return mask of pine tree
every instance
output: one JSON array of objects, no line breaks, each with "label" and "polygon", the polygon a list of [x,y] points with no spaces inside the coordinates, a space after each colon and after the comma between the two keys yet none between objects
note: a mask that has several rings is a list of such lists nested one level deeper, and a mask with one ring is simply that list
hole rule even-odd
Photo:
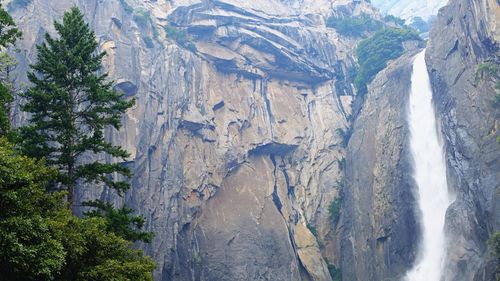
[{"label": "pine tree", "polygon": [[27,102],[21,108],[30,114],[30,125],[22,128],[23,143],[22,148],[27,155],[39,158],[45,158],[48,164],[59,171],[56,188],[68,189],[68,201],[73,204],[73,193],[78,180],[83,180],[89,183],[103,183],[121,193],[130,187],[126,181],[114,181],[111,177],[115,174],[130,176],[130,170],[119,163],[102,163],[98,161],[83,164],[82,156],[92,154],[104,154],[121,159],[128,158],[128,154],[122,147],[113,145],[104,139],[104,131],[106,127],[121,128],[121,116],[133,105],[134,100],[125,100],[122,94],[115,92],[106,74],[101,74],[102,59],[106,54],[96,52],[98,45],[94,34],[90,29],[78,7],[74,7],[65,13],[62,22],[55,22],[54,25],[59,37],[55,38],[46,33],[45,37],[46,43],[37,46],[38,56],[36,63],[31,66],[33,71],[27,75],[34,86],[23,95]]},{"label": "pine tree", "polygon": [[6,135],[10,129],[10,104],[13,100],[10,87],[7,80],[8,76],[3,73],[8,73],[13,61],[5,51],[6,48],[14,44],[17,39],[21,36],[21,32],[17,28],[13,19],[4,9],[0,2],[0,75],[0,136]]}]

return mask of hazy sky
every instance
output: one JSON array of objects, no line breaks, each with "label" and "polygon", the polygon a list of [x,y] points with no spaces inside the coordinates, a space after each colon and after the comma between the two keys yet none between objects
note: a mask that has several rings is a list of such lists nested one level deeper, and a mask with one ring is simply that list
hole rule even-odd
[{"label": "hazy sky", "polygon": [[448,0],[372,0],[371,2],[377,7],[384,13],[391,14],[400,17],[404,19],[410,19],[417,16],[422,17],[425,21],[431,16],[437,14],[438,10],[448,2]]}]

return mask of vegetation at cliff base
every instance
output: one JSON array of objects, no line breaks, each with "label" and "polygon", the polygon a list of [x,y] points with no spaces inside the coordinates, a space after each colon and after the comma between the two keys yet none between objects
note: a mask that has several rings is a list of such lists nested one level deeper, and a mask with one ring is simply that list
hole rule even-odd
[{"label": "vegetation at cliff base", "polygon": [[413,40],[421,41],[419,35],[414,30],[406,28],[389,28],[378,31],[371,37],[362,41],[358,46],[356,51],[356,55],[358,59],[359,67],[354,83],[357,89],[362,93],[366,93],[367,84],[372,81],[377,74],[386,67],[389,61],[399,58],[404,52],[403,42]]},{"label": "vegetation at cliff base", "polygon": [[151,273],[155,266],[151,258],[143,256],[141,252],[133,249],[133,243],[108,230],[111,224],[105,219],[97,217],[80,218],[72,215],[64,198],[66,192],[46,192],[46,185],[58,175],[56,170],[46,167],[43,160],[36,160],[22,155],[10,144],[4,138],[0,138],[0,208],[3,212],[0,216],[0,276],[12,281],[31,280],[131,280],[152,280]]},{"label": "vegetation at cliff base", "polygon": [[65,262],[65,253],[64,248],[60,240],[58,231],[54,228],[57,223],[56,219],[60,216],[64,216],[62,194],[45,192],[45,187],[48,181],[56,176],[56,171],[45,167],[43,161],[36,161],[14,151],[13,145],[8,143],[5,138],[0,138],[0,208],[2,212],[0,216],[0,275],[7,280],[53,280],[56,272],[62,268]]}]

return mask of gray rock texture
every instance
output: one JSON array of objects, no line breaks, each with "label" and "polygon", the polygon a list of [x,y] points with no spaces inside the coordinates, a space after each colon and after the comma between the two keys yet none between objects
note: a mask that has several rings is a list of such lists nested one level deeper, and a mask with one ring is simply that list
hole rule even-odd
[{"label": "gray rock texture", "polygon": [[487,249],[486,242],[492,233],[500,230],[500,144],[495,141],[499,135],[499,109],[492,106],[492,101],[495,96],[495,78],[476,79],[476,73],[479,66],[487,61],[499,66],[500,4],[496,0],[455,0],[441,10],[436,23],[431,33],[427,53],[428,66],[434,90],[436,106],[441,117],[447,152],[448,172],[450,188],[457,198],[448,211],[446,221],[449,238],[448,263],[445,280],[495,280],[494,273],[497,264]]},{"label": "gray rock texture", "polygon": [[413,56],[417,51],[412,51],[391,64],[375,78],[370,85],[364,105],[353,127],[352,137],[349,142],[346,163],[346,175],[343,196],[343,225],[341,241],[341,255],[344,280],[400,280],[415,258],[419,229],[415,212],[418,208],[414,199],[415,186],[411,174],[412,161],[409,153],[407,116],[408,100],[410,92]]},{"label": "gray rock texture", "polygon": [[[125,147],[132,155],[126,164],[133,169],[132,188],[122,200],[110,190],[80,187],[78,200],[99,198],[127,204],[147,217],[147,229],[156,233],[152,244],[140,245],[158,264],[154,280],[331,280],[324,257],[339,265],[339,248],[327,210],[329,205],[339,194],[338,184],[343,179],[342,162],[346,153],[338,129],[347,130],[354,93],[346,71],[355,64],[353,50],[360,39],[343,38],[324,24],[331,13],[355,14],[366,13],[378,17],[373,8],[363,1],[306,0],[268,1],[223,0],[205,1],[79,0],[67,1],[33,0],[25,7],[11,4],[10,11],[25,34],[19,45],[19,72],[24,73],[36,56],[35,45],[41,42],[45,32],[54,33],[52,23],[74,4],[80,7],[96,34],[101,50],[106,52],[105,69],[116,82],[116,89],[123,91],[127,97],[136,97],[137,103],[124,117],[122,130],[106,132],[110,140]],[[19,125],[26,117],[16,109],[14,116]],[[16,82],[21,86],[27,79],[21,75]]]},{"label": "gray rock texture", "polygon": [[[95,32],[101,50],[107,53],[104,68],[128,98],[136,97],[137,103],[124,118],[121,131],[107,131],[107,138],[129,150],[131,156],[126,163],[134,172],[131,189],[123,199],[110,190],[81,186],[78,200],[99,199],[128,204],[146,217],[148,230],[155,232],[153,243],[141,246],[158,264],[154,280],[183,281],[294,280],[317,281],[330,280],[327,261],[343,271],[344,280],[398,280],[414,261],[419,230],[416,222],[414,188],[408,156],[406,114],[412,59],[418,45],[379,74],[372,84],[359,114],[352,104],[356,97],[348,70],[356,65],[354,51],[360,39],[345,38],[326,26],[326,18],[332,14],[345,16],[365,14],[381,18],[366,0],[96,0],[33,0],[24,7],[5,2],[25,35],[19,43],[19,73],[25,73],[36,56],[35,44],[42,42],[44,32],[54,33],[52,23],[74,4],[81,8]],[[475,68],[485,61],[498,62],[498,2],[482,0],[454,0],[440,15],[430,41],[428,60],[447,144],[451,187],[458,196],[448,215],[448,229],[454,242],[450,252],[449,280],[490,280],[495,266],[488,257],[485,242],[491,233],[499,228],[499,147],[495,142],[499,127],[498,112],[492,109],[489,102],[494,96],[493,81],[475,81]],[[341,207],[339,220],[330,215],[328,209],[339,197]],[[26,117],[16,108],[13,112],[16,125],[23,123]],[[26,76],[18,75],[17,86],[25,86]],[[346,137],[353,132],[346,148]]]}]

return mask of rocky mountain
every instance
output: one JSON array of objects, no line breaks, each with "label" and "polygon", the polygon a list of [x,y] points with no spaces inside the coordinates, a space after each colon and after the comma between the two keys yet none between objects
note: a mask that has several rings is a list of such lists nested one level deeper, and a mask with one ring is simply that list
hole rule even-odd
[{"label": "rocky mountain", "polygon": [[[415,184],[412,179],[406,116],[413,56],[424,46],[417,44],[407,44],[405,54],[377,75],[364,98],[357,96],[351,71],[358,66],[354,50],[362,38],[345,36],[326,26],[329,15],[348,17],[364,14],[379,20],[381,16],[367,0],[108,0],[22,1],[12,0],[5,3],[24,34],[17,53],[19,73],[25,73],[36,55],[35,44],[42,42],[44,32],[54,32],[52,23],[74,4],[81,8],[96,34],[101,50],[106,52],[105,69],[116,82],[116,88],[138,102],[125,118],[122,130],[106,132],[110,140],[125,147],[132,155],[126,165],[133,169],[132,188],[123,199],[107,189],[90,191],[82,185],[78,200],[99,198],[129,205],[147,218],[147,229],[156,233],[152,244],[140,245],[158,264],[154,280],[330,280],[341,270],[344,280],[399,280],[415,261],[420,228],[415,203]],[[495,142],[499,127],[498,110],[489,105],[495,94],[493,81],[475,81],[476,67],[485,62],[498,62],[499,3],[494,0],[452,0],[449,6],[441,11],[430,37],[427,58],[447,146],[449,174],[457,200],[447,214],[450,242],[448,280],[490,280],[496,265],[489,255],[485,240],[499,228],[499,147]],[[22,123],[25,116],[15,109],[15,123]],[[21,74],[15,82],[21,86],[27,81]]]}]

